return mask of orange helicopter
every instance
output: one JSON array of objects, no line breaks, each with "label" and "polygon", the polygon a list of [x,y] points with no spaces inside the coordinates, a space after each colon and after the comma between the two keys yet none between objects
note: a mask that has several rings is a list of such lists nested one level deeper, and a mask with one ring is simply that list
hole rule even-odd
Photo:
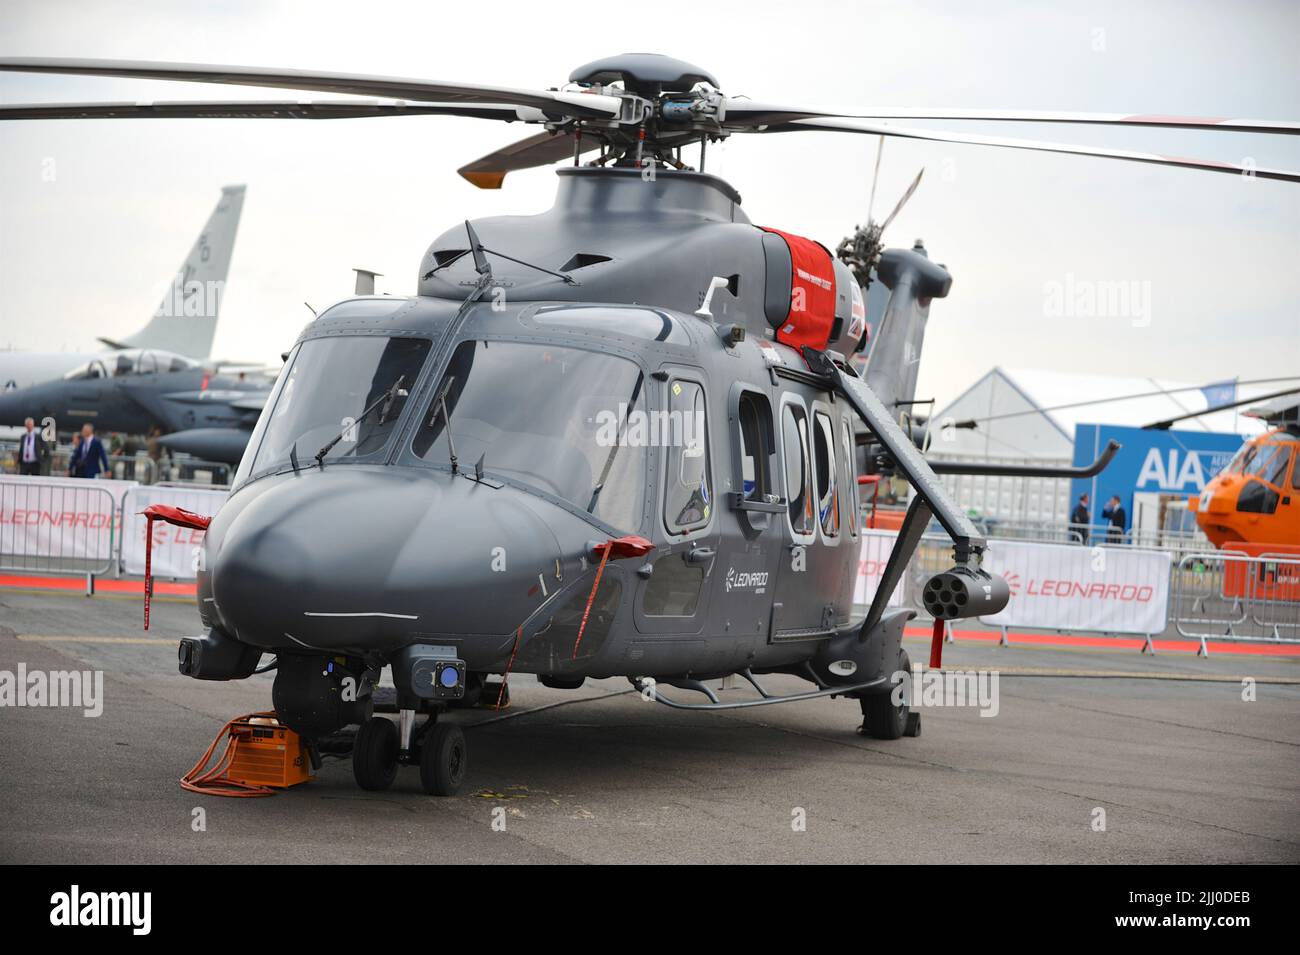
[{"label": "orange helicopter", "polygon": [[[1272,424],[1275,428],[1246,442],[1228,465],[1208,482],[1201,494],[1190,497],[1189,503],[1203,532],[1217,548],[1259,556],[1265,554],[1300,554],[1300,397],[1293,391],[1274,394],[1275,401],[1244,413]],[[1160,422],[1155,427],[1166,426],[1173,422]]]}]

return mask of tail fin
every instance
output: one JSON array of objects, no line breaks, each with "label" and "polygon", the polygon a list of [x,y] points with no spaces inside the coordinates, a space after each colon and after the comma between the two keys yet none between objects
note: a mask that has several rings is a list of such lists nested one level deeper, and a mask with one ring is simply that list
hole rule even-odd
[{"label": "tail fin", "polygon": [[[931,299],[945,297],[951,288],[952,278],[944,267],[931,262],[922,243],[918,241],[912,250],[887,249],[881,255],[875,270],[881,285],[890,290],[880,318],[873,329],[871,349],[865,369],[866,383],[897,422],[900,411],[909,413],[914,399],[921,352]],[[873,303],[874,286],[869,290],[868,311],[870,319]]]},{"label": "tail fin", "polygon": [[184,262],[169,286],[151,320],[143,329],[119,341],[103,341],[112,346],[150,348],[174,352],[200,361],[210,355],[246,187],[237,185],[223,188],[221,198]]}]

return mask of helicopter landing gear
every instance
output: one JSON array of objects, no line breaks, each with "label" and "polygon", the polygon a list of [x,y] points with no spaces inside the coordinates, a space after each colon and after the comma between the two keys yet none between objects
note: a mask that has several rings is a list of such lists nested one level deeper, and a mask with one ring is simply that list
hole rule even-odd
[{"label": "helicopter landing gear", "polygon": [[421,783],[427,794],[441,796],[455,795],[463,782],[467,767],[467,748],[463,732],[458,725],[447,723],[434,723],[424,737],[421,745],[419,763]]},{"label": "helicopter landing gear", "polygon": [[362,723],[355,739],[353,750],[353,771],[356,782],[363,789],[369,791],[382,791],[388,789],[395,779],[398,766],[399,744],[397,728],[392,722],[382,717],[374,716]]},{"label": "helicopter landing gear", "polygon": [[919,737],[921,732],[921,714],[910,710],[908,695],[910,691],[912,669],[907,651],[900,651],[898,670],[906,673],[908,677],[900,703],[894,704],[893,686],[889,692],[864,696],[859,699],[863,720],[858,730],[859,735],[869,736],[876,739],[893,740],[904,736]]},{"label": "helicopter landing gear", "polygon": [[368,791],[385,791],[393,785],[400,764],[418,765],[422,787],[428,795],[451,796],[457,793],[464,781],[468,764],[467,747],[462,729],[455,724],[438,722],[436,713],[430,715],[418,729],[414,729],[414,710],[402,710],[399,717],[402,728],[382,716],[371,717],[362,724],[354,740],[352,755],[354,777],[359,787]]}]

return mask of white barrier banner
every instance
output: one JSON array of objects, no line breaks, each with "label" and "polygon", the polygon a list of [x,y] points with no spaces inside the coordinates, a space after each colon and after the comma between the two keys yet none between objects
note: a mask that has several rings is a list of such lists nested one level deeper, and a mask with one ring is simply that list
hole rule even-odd
[{"label": "white barrier banner", "polygon": [[112,556],[113,544],[120,529],[116,527],[117,505],[136,482],[23,476],[5,478],[0,487],[0,554],[24,558],[107,560]]},{"label": "white barrier banner", "polygon": [[[853,599],[854,605],[869,605],[874,598],[897,537],[896,531],[863,530],[862,538]],[[905,574],[888,602],[887,606],[902,606]]]},{"label": "white barrier banner", "polygon": [[[151,504],[163,504],[182,508],[198,514],[209,516],[215,515],[229,494],[225,489],[185,488],[141,486],[129,492],[123,502],[124,530],[122,540],[122,569],[129,574],[143,574],[145,569],[147,520],[141,512]],[[153,527],[152,572],[154,576],[193,580],[196,576],[197,556],[206,532],[155,521]]]},{"label": "white barrier banner", "polygon": [[1172,558],[1170,553],[1122,546],[1086,546],[991,539],[983,563],[985,570],[1005,576],[1012,593],[1007,607],[998,614],[978,618],[988,625],[1147,635],[1163,633],[1167,625],[1168,595]]}]

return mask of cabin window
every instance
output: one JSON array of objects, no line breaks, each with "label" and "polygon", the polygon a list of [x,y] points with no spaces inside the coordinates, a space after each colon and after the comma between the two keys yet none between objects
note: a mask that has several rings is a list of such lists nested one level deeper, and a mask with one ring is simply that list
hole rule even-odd
[{"label": "cabin window", "polygon": [[762,502],[774,493],[772,481],[772,457],[775,453],[770,405],[766,397],[755,392],[745,391],[740,394],[737,411],[740,446],[741,473],[738,477],[738,486],[743,499]]},{"label": "cabin window", "polygon": [[808,423],[806,411],[800,405],[786,404],[782,417],[782,426],[789,525],[793,535],[797,538],[807,537],[815,533],[814,506],[808,447]]},{"label": "cabin window", "polygon": [[695,615],[703,586],[704,570],[703,566],[687,564],[683,554],[667,554],[655,562],[653,572],[645,587],[642,609],[647,616],[660,617],[690,617]]},{"label": "cabin window", "polygon": [[853,538],[857,538],[858,528],[858,503],[855,446],[852,429],[849,421],[846,419],[841,421],[841,460],[843,477],[843,488],[840,495],[843,506],[848,535]]},{"label": "cabin window", "polygon": [[1279,499],[1278,491],[1257,480],[1250,480],[1244,485],[1239,493],[1236,510],[1242,513],[1272,514],[1276,511]]},{"label": "cabin window", "polygon": [[665,525],[670,533],[683,534],[705,527],[709,522],[712,511],[712,493],[707,445],[707,428],[704,391],[699,384],[688,380],[674,379],[668,383],[667,419],[663,431],[668,448],[665,487]]},{"label": "cabin window", "polygon": [[814,418],[813,451],[816,478],[818,518],[824,536],[828,538],[838,538],[840,530],[840,519],[836,470],[834,430],[831,420],[824,412],[816,411]]}]

